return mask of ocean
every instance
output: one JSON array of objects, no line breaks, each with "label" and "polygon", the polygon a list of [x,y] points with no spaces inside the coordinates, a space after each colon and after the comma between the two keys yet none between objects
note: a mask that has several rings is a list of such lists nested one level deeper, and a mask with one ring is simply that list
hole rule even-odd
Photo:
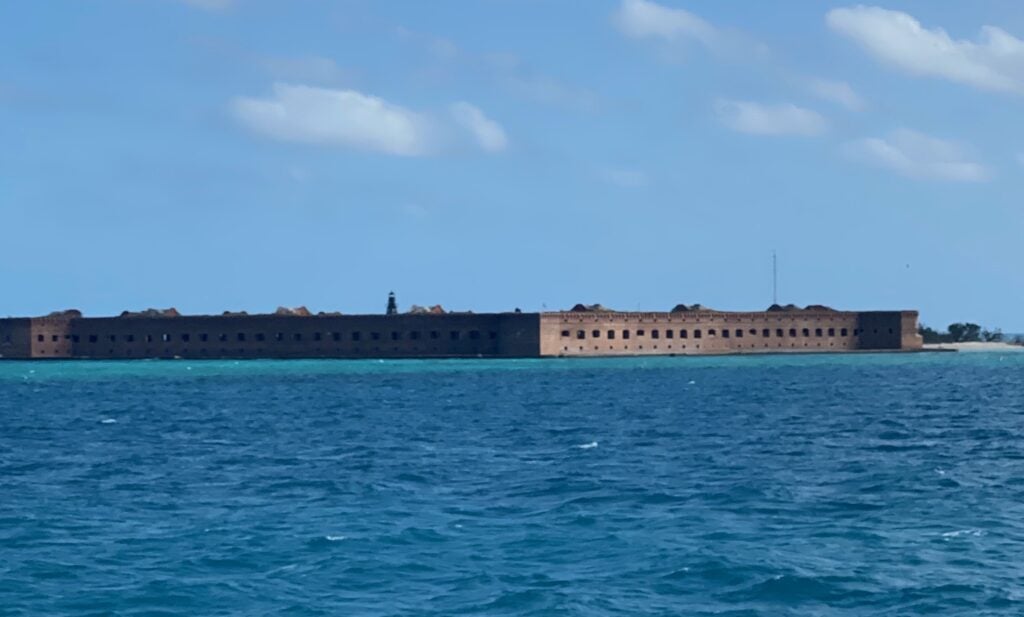
[{"label": "ocean", "polygon": [[920,354],[487,361],[0,362],[0,615],[369,615],[727,615],[1022,615],[1024,609],[1024,353]]}]

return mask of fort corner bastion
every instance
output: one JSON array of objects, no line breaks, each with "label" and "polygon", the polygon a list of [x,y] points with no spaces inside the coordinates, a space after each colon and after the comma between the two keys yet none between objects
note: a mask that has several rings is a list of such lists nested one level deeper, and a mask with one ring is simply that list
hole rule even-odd
[{"label": "fort corner bastion", "polygon": [[182,315],[173,309],[123,313],[117,317],[86,318],[78,311],[57,312],[44,317],[0,319],[0,359],[118,359],[186,358],[191,359],[386,358],[513,358],[851,352],[874,351],[916,351],[922,348],[917,311],[840,311],[816,304],[804,308],[774,305],[764,312],[733,312],[714,310],[698,305],[679,305],[667,312],[621,312],[594,305],[578,305],[567,311],[528,313],[519,311],[499,313],[448,312],[438,306],[399,312],[392,293],[384,315],[314,314],[305,309],[281,309],[271,314],[224,313],[220,315]]}]

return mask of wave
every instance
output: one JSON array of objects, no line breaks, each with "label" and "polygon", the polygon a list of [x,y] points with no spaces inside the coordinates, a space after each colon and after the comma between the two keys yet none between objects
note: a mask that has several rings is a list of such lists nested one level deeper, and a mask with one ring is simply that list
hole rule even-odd
[{"label": "wave", "polygon": [[965,529],[947,532],[940,534],[944,538],[955,538],[964,536],[979,537],[986,535],[986,531],[972,527],[971,529]]}]

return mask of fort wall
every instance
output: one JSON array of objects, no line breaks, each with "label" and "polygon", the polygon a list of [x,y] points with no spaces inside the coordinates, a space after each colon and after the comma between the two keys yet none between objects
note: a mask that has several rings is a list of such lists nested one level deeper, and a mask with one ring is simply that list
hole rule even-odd
[{"label": "fort wall", "polygon": [[665,313],[595,311],[581,312],[546,313],[541,316],[541,356],[679,355],[698,354],[811,352],[838,352],[843,351],[921,349],[921,341],[917,333],[917,313],[912,311],[847,312],[833,311],[726,312],[708,311],[692,311]]},{"label": "fort wall", "polygon": [[810,309],[757,312],[722,312],[709,310],[670,312],[577,311],[540,313],[353,315],[316,315],[131,316],[95,318],[62,315],[39,318],[0,319],[0,358],[71,359],[195,358],[456,358],[487,357],[504,358],[817,352],[845,352],[875,350],[913,350],[922,348],[915,311],[848,312]]},{"label": "fort wall", "polygon": [[22,359],[32,357],[32,320],[27,318],[11,318],[9,319],[0,319],[0,359]]},{"label": "fort wall", "polygon": [[[450,313],[443,315],[291,316],[276,315],[82,318],[32,318],[28,337],[29,358],[84,358],[107,359],[156,358],[318,358],[482,357],[537,357],[539,348],[538,315],[517,313],[493,314]],[[3,336],[4,325],[0,325],[0,341]]]}]

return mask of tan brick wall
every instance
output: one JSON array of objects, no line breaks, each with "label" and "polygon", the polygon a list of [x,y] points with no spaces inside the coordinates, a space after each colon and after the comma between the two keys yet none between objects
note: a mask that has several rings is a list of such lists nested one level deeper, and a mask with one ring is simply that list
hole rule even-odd
[{"label": "tan brick wall", "polygon": [[892,350],[901,348],[902,331],[912,320],[916,331],[916,316],[904,318],[900,312],[768,312],[734,313],[701,312],[662,313],[571,312],[545,313],[541,315],[541,356],[672,355],[738,353],[830,352],[874,349]]}]

